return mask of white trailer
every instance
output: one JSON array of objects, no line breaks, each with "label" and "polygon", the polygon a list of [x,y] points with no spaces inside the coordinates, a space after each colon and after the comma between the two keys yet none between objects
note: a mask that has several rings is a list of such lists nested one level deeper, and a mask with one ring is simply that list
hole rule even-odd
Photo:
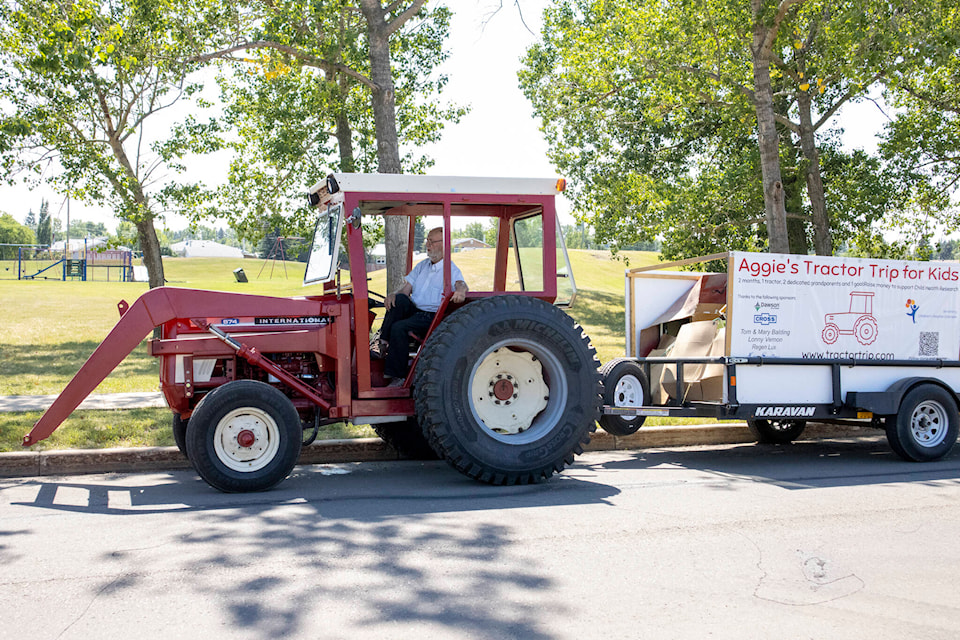
[{"label": "white trailer", "polygon": [[[885,430],[891,448],[905,460],[928,461],[944,457],[957,441],[960,380],[960,265],[953,263],[879,260],[837,257],[730,252],[626,271],[626,355],[603,366],[604,407],[600,425],[613,435],[627,435],[639,429],[646,416],[692,416],[745,420],[759,442],[790,442],[800,435],[808,421],[872,426]],[[669,269],[699,263],[726,264],[726,272],[694,272]]]}]

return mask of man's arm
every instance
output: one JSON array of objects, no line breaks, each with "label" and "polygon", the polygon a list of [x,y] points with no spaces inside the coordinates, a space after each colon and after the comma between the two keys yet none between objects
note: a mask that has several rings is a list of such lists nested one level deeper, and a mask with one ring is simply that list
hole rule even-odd
[{"label": "man's arm", "polygon": [[397,291],[386,296],[384,303],[385,309],[387,312],[393,307],[397,294],[411,295],[413,287],[408,281],[404,281],[404,283]]},{"label": "man's arm", "polygon": [[454,303],[460,303],[464,302],[466,293],[469,290],[464,280],[459,280],[455,282],[453,296],[452,294],[451,301]]}]

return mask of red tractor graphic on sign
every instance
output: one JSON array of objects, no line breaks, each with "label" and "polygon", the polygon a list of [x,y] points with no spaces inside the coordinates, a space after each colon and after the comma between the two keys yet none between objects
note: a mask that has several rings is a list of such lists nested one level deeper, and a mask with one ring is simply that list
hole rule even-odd
[{"label": "red tractor graphic on sign", "polygon": [[878,325],[872,311],[874,292],[855,291],[850,293],[850,306],[848,312],[825,314],[825,326],[822,332],[822,339],[827,344],[834,344],[840,335],[854,335],[859,343],[863,345],[870,345],[876,340],[878,333]]}]

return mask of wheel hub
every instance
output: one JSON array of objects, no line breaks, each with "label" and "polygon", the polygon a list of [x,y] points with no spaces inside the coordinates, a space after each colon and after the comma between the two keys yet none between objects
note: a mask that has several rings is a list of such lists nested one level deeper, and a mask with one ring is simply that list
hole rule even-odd
[{"label": "wheel hub", "polygon": [[269,464],[279,449],[279,429],[270,415],[256,408],[248,407],[230,412],[220,420],[216,427],[214,437],[214,448],[218,458],[228,467],[236,471],[255,471]]},{"label": "wheel hub", "polygon": [[506,378],[499,377],[503,374],[498,374],[499,379],[490,381],[490,385],[493,389],[493,394],[497,400],[495,401],[505,402],[509,403],[510,399],[515,399],[519,394],[514,392],[517,388],[508,374]]},{"label": "wheel hub", "polygon": [[939,403],[928,401],[917,406],[912,417],[911,426],[915,441],[923,447],[933,447],[939,445],[946,437],[946,427],[947,421],[945,411]]},{"label": "wheel hub", "polygon": [[547,405],[549,398],[549,388],[544,380],[542,366],[534,354],[524,351],[516,351],[503,347],[494,350],[485,357],[475,371],[471,386],[473,404],[478,416],[489,429],[501,434],[518,434],[529,428],[535,418]]},{"label": "wheel hub", "polygon": [[248,448],[253,446],[256,441],[256,437],[252,430],[247,429],[243,429],[237,436],[237,442],[240,447]]}]

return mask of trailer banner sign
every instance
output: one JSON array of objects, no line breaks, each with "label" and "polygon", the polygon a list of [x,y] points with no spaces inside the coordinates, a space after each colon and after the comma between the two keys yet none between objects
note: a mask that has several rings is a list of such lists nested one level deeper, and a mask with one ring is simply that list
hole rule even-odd
[{"label": "trailer banner sign", "polygon": [[853,358],[860,360],[932,359],[960,359],[960,264],[950,263],[796,255],[731,252],[728,266],[732,298],[728,316],[731,355],[824,359]]}]

